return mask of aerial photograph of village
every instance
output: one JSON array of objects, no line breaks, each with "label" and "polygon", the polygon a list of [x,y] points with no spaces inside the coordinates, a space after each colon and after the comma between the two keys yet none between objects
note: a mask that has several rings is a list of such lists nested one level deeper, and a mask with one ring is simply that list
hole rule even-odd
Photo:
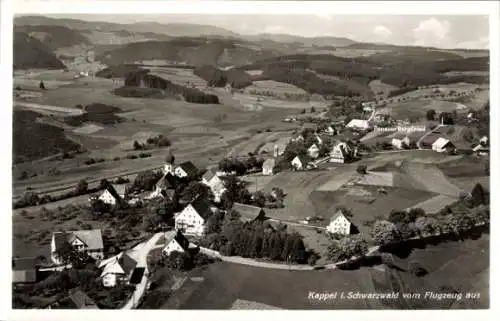
[{"label": "aerial photograph of village", "polygon": [[34,14],[13,17],[12,274],[12,309],[80,309],[341,310],[490,309],[490,61],[488,16],[430,15],[397,16],[311,15],[152,14],[148,15]]}]

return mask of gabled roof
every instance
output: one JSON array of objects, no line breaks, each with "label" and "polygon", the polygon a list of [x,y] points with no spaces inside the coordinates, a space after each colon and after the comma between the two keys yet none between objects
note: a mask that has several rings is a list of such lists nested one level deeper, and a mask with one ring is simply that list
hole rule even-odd
[{"label": "gabled roof", "polygon": [[352,119],[347,125],[347,127],[354,127],[365,128],[369,127],[369,124],[367,120],[357,119]]},{"label": "gabled roof", "polygon": [[160,178],[156,184],[156,188],[158,188],[164,190],[171,188],[173,188],[176,186],[177,182],[176,176],[175,176],[170,173],[166,173]]},{"label": "gabled roof", "polygon": [[271,169],[275,167],[276,163],[276,160],[274,158],[270,158],[266,160],[265,160],[262,166],[264,168],[271,168]]},{"label": "gabled roof", "polygon": [[432,144],[432,146],[436,146],[438,148],[444,148],[446,145],[451,144],[450,140],[440,137]]},{"label": "gabled roof", "polygon": [[90,298],[81,290],[78,288],[71,290],[69,295],[68,298],[73,304],[77,309],[99,309],[95,302]]},{"label": "gabled roof", "polygon": [[121,197],[125,195],[125,189],[126,185],[122,184],[108,184],[105,189],[106,190],[119,202],[120,202],[124,199]]},{"label": "gabled roof", "polygon": [[187,173],[188,176],[193,176],[197,174],[198,172],[198,170],[196,166],[190,161],[186,161],[178,165],[178,167],[182,168],[183,171]]},{"label": "gabled roof", "polygon": [[186,251],[189,247],[189,241],[184,235],[181,231],[170,231],[166,233],[165,234],[165,240],[166,240],[165,244],[167,245],[174,240]]},{"label": "gabled roof", "polygon": [[352,149],[348,144],[344,142],[341,142],[334,146],[334,147],[332,151],[331,156],[337,156],[348,157],[351,152],[352,154]]},{"label": "gabled roof", "polygon": [[334,220],[338,219],[336,218],[343,217],[350,222],[350,219],[345,215],[344,214],[342,211],[343,210],[339,210],[331,217],[330,222],[336,221]]},{"label": "gabled roof", "polygon": [[316,144],[312,144],[308,149],[308,150],[315,149],[319,149],[317,145]]},{"label": "gabled roof", "polygon": [[203,219],[206,219],[213,214],[211,208],[210,204],[204,199],[202,197],[198,197],[193,201],[190,204]]},{"label": "gabled roof", "polygon": [[131,257],[126,253],[123,253],[121,257],[118,260],[119,265],[120,265],[125,273],[125,275],[128,275],[131,271],[135,269],[137,265],[137,261]]},{"label": "gabled roof", "polygon": [[86,250],[99,250],[103,249],[103,245],[102,234],[100,229],[95,229],[93,230],[82,230],[78,231],[58,232],[53,232],[53,238],[55,245],[55,250],[60,249],[65,244],[69,243],[75,239],[75,237],[82,241],[86,246]]},{"label": "gabled roof", "polygon": [[263,209],[259,207],[240,203],[234,203],[232,209],[239,213],[243,217],[251,218],[254,219],[259,217],[263,213]]},{"label": "gabled roof", "polygon": [[208,183],[216,174],[217,170],[215,168],[211,168],[206,171],[202,177],[202,179],[206,180]]}]

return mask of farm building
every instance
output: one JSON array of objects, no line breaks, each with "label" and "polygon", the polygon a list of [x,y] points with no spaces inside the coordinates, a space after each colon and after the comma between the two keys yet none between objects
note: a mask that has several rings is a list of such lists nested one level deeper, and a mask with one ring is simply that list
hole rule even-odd
[{"label": "farm building", "polygon": [[104,191],[101,194],[98,198],[100,200],[105,204],[114,205],[121,203],[125,199],[126,193],[126,184],[108,184]]},{"label": "farm building", "polygon": [[456,149],[455,148],[455,147],[451,141],[447,139],[440,137],[432,144],[432,150],[442,153],[443,152],[450,152]]},{"label": "farm building", "polygon": [[352,119],[346,126],[348,128],[359,130],[366,130],[371,127],[370,126],[367,120],[356,119]]},{"label": "farm building", "polygon": [[301,170],[305,169],[307,163],[305,159],[298,156],[297,156],[291,161],[291,165],[294,170]]},{"label": "farm building", "polygon": [[113,257],[107,259],[99,263],[98,267],[103,269],[101,275],[103,286],[108,287],[113,287],[120,283],[128,283],[133,272],[137,265],[137,261],[128,254],[122,251],[121,253]]},{"label": "farm building", "polygon": [[391,141],[391,145],[396,148],[399,149],[404,149],[409,147],[410,143],[410,137],[404,133],[396,133],[393,137]]},{"label": "farm building", "polygon": [[338,210],[332,217],[328,226],[327,225],[327,230],[329,233],[336,234],[348,235],[352,233],[353,227],[353,225],[349,219],[342,211],[343,210]]},{"label": "farm building", "polygon": [[147,197],[148,199],[159,198],[167,198],[165,197],[171,198],[172,194],[171,196],[168,190],[173,191],[177,185],[178,183],[178,178],[175,176],[170,173],[172,172],[166,172],[155,185],[155,190]]},{"label": "farm building", "polygon": [[481,156],[488,155],[489,153],[489,149],[488,147],[481,144],[479,144],[473,148],[472,151],[476,154]]},{"label": "farm building", "polygon": [[165,241],[166,246],[164,247],[162,251],[165,255],[169,256],[172,252],[186,252],[189,247],[189,240],[183,235],[181,231],[169,231],[165,233],[165,237],[166,243]]},{"label": "farm building", "polygon": [[176,166],[174,170],[174,175],[181,178],[189,177],[193,177],[197,175],[198,173],[198,169],[192,162],[188,161]]},{"label": "farm building", "polygon": [[319,157],[319,149],[317,145],[315,143],[308,148],[308,154],[311,158],[315,159]]},{"label": "farm building", "polygon": [[274,175],[274,174],[276,171],[276,160],[273,158],[269,158],[263,163],[262,170],[262,174],[265,175]]},{"label": "farm building", "polygon": [[63,232],[55,232],[52,234],[51,249],[51,259],[56,264],[61,264],[63,263],[59,255],[59,251],[68,245],[80,252],[84,252],[96,260],[100,260],[104,258],[103,249],[104,249],[102,235],[100,228],[94,230],[86,230]]},{"label": "farm building", "polygon": [[36,258],[32,257],[27,257],[23,258],[14,258],[12,261],[12,283],[33,283],[37,281]]},{"label": "farm building", "polygon": [[345,163],[350,161],[354,156],[354,152],[352,148],[347,143],[343,142],[342,142],[338,144],[334,146],[334,147],[330,153],[330,162],[335,163]]},{"label": "farm building", "polygon": [[485,146],[488,145],[489,140],[487,136],[483,136],[479,141],[481,145]]},{"label": "farm building", "polygon": [[241,215],[242,219],[247,220],[262,220],[265,218],[265,214],[264,210],[260,207],[245,204],[239,203],[234,203],[232,209],[237,212]]},{"label": "farm building", "polygon": [[211,207],[203,198],[199,197],[187,205],[175,218],[175,230],[181,230],[184,234],[201,236],[203,234],[205,226],[204,226],[207,219],[213,213]]},{"label": "farm building", "polygon": [[226,190],[225,185],[222,179],[221,180],[217,174],[217,172],[214,168],[206,171],[204,175],[202,177],[202,183],[210,188],[214,196],[214,201],[219,203],[223,194]]}]

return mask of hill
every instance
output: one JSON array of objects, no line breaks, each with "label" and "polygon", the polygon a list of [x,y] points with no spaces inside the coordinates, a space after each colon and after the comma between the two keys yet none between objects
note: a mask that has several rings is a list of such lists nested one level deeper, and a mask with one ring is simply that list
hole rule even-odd
[{"label": "hill", "polygon": [[13,59],[13,68],[16,69],[42,68],[53,69],[63,69],[65,66],[48,47],[41,43],[38,39],[31,37],[26,33],[22,32],[14,32]]},{"label": "hill", "polygon": [[276,42],[287,43],[298,43],[305,46],[317,46],[321,47],[326,46],[342,47],[351,45],[357,43],[350,39],[342,37],[303,37],[294,35],[284,34],[279,34],[264,33],[256,35],[245,35],[241,38],[251,41],[257,41],[268,40]]},{"label": "hill", "polygon": [[37,39],[43,44],[52,50],[55,50],[64,47],[70,47],[76,45],[90,45],[91,43],[88,38],[81,33],[79,31],[62,26],[52,25],[39,25],[33,26],[29,25],[27,26],[21,26],[15,27],[15,31],[24,32]]},{"label": "hill", "polygon": [[146,60],[162,60],[168,63],[177,63],[198,66],[210,65],[213,66],[224,66],[248,64],[258,60],[275,56],[279,54],[273,51],[252,49],[247,44],[233,40],[209,39],[200,37],[194,38],[184,37],[180,37],[169,41],[148,41],[132,43],[125,45],[97,56],[96,59],[108,65],[120,65],[120,64]]}]

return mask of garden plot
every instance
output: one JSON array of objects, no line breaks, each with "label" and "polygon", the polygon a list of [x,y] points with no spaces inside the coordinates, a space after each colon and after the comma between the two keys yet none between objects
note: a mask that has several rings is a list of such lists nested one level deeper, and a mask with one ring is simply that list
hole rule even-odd
[{"label": "garden plot", "polygon": [[458,200],[457,198],[446,195],[437,195],[437,196],[417,204],[411,207],[412,208],[419,208],[423,209],[426,213],[436,213],[442,209],[446,206],[456,202]]},{"label": "garden plot", "polygon": [[84,125],[73,130],[74,133],[79,134],[91,134],[99,131],[103,129],[104,128],[95,124],[86,124],[88,125]]}]

